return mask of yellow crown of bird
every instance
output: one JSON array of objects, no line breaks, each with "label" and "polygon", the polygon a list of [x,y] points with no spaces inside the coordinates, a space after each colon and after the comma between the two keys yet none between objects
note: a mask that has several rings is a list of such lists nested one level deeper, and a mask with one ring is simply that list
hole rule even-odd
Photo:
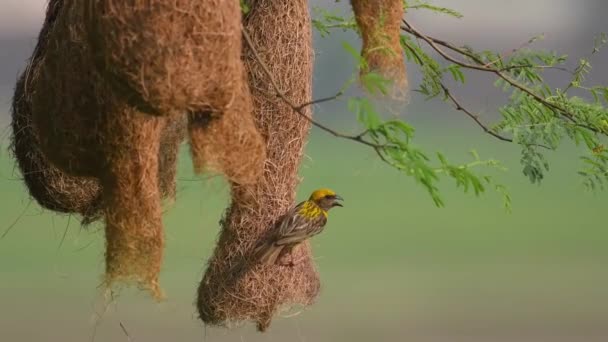
[{"label": "yellow crown of bird", "polygon": [[328,196],[334,196],[336,195],[335,191],[332,190],[327,188],[322,188],[314,191],[311,195],[309,199],[314,201],[318,201]]}]

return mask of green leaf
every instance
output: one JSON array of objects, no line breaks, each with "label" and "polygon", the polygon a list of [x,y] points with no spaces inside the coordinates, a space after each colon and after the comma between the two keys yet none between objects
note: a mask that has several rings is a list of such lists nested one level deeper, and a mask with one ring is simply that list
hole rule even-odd
[{"label": "green leaf", "polygon": [[364,87],[366,91],[375,96],[378,92],[384,95],[388,94],[388,88],[391,85],[392,81],[388,79],[377,73],[369,72],[361,76],[361,82]]},{"label": "green leaf", "polygon": [[240,0],[240,4],[241,10],[244,15],[248,14],[250,12],[250,8],[247,2],[247,0]]},{"label": "green leaf", "polygon": [[351,98],[348,102],[348,109],[357,115],[357,120],[367,129],[373,131],[378,129],[381,124],[381,120],[373,105],[368,99],[364,98]]},{"label": "green leaf", "polygon": [[465,78],[464,74],[461,70],[460,66],[455,64],[451,64],[446,68],[451,74],[454,80],[463,84],[465,83]]},{"label": "green leaf", "polygon": [[415,10],[422,9],[429,10],[433,12],[448,15],[457,18],[462,18],[463,16],[462,14],[455,10],[443,7],[432,5],[425,1],[415,1],[411,4],[409,4],[404,0],[404,8],[407,10]]},{"label": "green leaf", "polygon": [[357,50],[351,45],[348,42],[344,41],[342,43],[343,48],[355,59],[357,63],[357,67],[360,69],[364,69],[366,65],[366,61],[365,60],[358,50]]}]

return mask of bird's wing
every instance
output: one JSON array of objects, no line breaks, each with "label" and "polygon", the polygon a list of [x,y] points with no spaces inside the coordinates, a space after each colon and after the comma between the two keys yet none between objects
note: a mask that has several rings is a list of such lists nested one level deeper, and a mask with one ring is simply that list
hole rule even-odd
[{"label": "bird's wing", "polygon": [[311,237],[318,234],[322,232],[327,221],[327,217],[324,215],[319,215],[321,216],[317,217],[316,221],[312,229],[310,230],[309,235]]},{"label": "bird's wing", "polygon": [[325,215],[320,215],[317,217],[312,218],[303,216],[299,214],[300,209],[303,203],[300,203],[289,211],[280,222],[277,232],[275,243],[277,245],[285,245],[300,242],[320,232],[326,221]]}]

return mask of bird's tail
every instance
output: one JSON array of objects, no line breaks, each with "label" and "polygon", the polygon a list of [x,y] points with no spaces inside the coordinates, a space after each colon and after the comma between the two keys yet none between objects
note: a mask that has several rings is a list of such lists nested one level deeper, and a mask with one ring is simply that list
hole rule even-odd
[{"label": "bird's tail", "polygon": [[275,264],[284,246],[277,246],[271,241],[266,241],[258,246],[255,251],[254,255],[256,260],[262,264],[271,265]]}]

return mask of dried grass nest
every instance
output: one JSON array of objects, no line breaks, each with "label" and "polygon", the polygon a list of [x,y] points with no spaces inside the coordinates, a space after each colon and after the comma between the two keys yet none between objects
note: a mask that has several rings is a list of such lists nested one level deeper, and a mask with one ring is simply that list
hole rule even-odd
[{"label": "dried grass nest", "polygon": [[[294,203],[295,189],[300,180],[297,174],[310,126],[309,121],[293,112],[292,108],[271,95],[276,92],[266,74],[254,57],[251,50],[246,48],[246,62],[252,94],[256,124],[264,136],[266,155],[264,174],[253,184],[232,184],[232,202],[224,217],[218,243],[199,287],[197,305],[200,317],[206,324],[225,325],[242,321],[255,321],[260,331],[267,329],[274,314],[284,308],[296,305],[309,305],[315,300],[320,288],[319,278],[312,260],[308,244],[304,244],[298,251],[301,262],[294,267],[250,265],[248,260],[250,252],[256,242],[279,217]],[[307,0],[280,1],[270,0],[256,0],[251,3],[251,9],[244,21],[244,26],[262,58],[287,96],[296,103],[310,102],[312,95],[311,83],[312,79],[313,55],[309,12]]]},{"label": "dried grass nest", "polygon": [[371,72],[376,72],[393,81],[391,97],[395,99],[407,99],[408,81],[404,56],[400,41],[400,28],[404,12],[402,0],[350,0],[363,43],[361,53],[367,63],[361,70],[361,76]]},{"label": "dried grass nest", "polygon": [[[320,291],[320,283],[308,242],[295,251],[299,263],[293,267],[252,265],[248,257],[254,245],[294,202],[298,171],[311,123],[275,96],[276,89],[248,46],[243,47],[241,25],[246,30],[283,93],[295,103],[308,103],[312,98],[313,51],[309,9],[307,0],[250,0],[250,12],[243,18],[237,1],[206,0],[142,1],[85,0],[81,2],[50,0],[46,19],[30,64],[17,84],[13,105],[13,150],[31,195],[44,207],[59,212],[80,213],[87,221],[103,217],[106,236],[106,283],[133,280],[160,298],[159,276],[164,244],[161,197],[175,197],[175,177],[178,148],[187,133],[195,171],[211,170],[222,172],[230,180],[232,201],[222,221],[218,242],[198,289],[197,309],[206,324],[221,325],[250,320],[256,322],[260,332],[267,329],[274,314],[287,307],[312,304]],[[401,0],[351,0],[363,40],[362,54],[368,62],[362,73],[377,71],[395,80],[397,89],[407,88],[406,70],[399,42],[399,28],[403,12]]]}]

